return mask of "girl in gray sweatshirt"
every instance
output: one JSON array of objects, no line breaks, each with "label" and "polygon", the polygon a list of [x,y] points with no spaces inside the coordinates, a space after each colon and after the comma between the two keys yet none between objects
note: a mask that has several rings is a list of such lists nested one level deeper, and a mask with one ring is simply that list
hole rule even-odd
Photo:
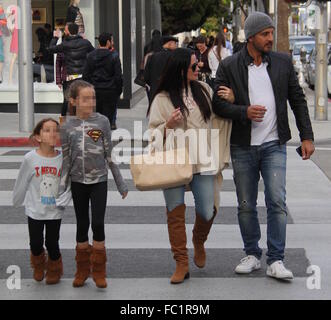
[{"label": "girl in gray sweatshirt", "polygon": [[[76,110],[76,116],[67,118],[66,122],[60,129],[63,154],[63,167],[60,186],[61,193],[71,186],[73,201],[77,220],[76,247],[76,260],[77,270],[73,284],[74,287],[82,287],[92,271],[93,280],[99,288],[107,287],[106,278],[105,225],[104,221],[107,202],[107,195],[108,167],[110,168],[119,191],[123,199],[128,195],[128,189],[118,167],[112,160],[111,156],[112,150],[110,121],[104,116],[94,112],[96,106],[94,86],[82,80],[76,80],[69,88],[69,102]],[[88,233],[90,225],[89,212],[91,202],[93,241],[93,248],[89,243]]]},{"label": "girl in gray sweatshirt", "polygon": [[[34,279],[37,281],[42,281],[44,277],[44,272],[46,268],[46,284],[52,284],[58,283],[63,273],[62,259],[59,247],[59,237],[61,222],[63,211],[58,205],[65,206],[71,199],[70,193],[64,193],[61,198],[58,198],[58,191],[61,173],[62,163],[62,153],[54,149],[59,138],[59,123],[53,119],[49,118],[39,122],[34,130],[32,136],[39,145],[37,149],[26,154],[18,174],[13,193],[13,203],[15,207],[25,204],[25,212],[28,217],[28,223],[31,253],[30,257],[32,266],[34,271]],[[46,246],[48,253],[48,261],[47,261],[44,248],[44,227],[46,230]]]}]

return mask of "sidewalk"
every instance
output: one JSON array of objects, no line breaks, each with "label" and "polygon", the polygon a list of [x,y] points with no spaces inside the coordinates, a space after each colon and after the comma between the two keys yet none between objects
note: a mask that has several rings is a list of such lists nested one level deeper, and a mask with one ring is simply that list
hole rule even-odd
[{"label": "sidewalk", "polygon": [[[30,145],[29,137],[30,133],[23,133],[19,131],[19,115],[16,113],[0,113],[0,147],[24,147]],[[134,121],[142,121],[142,128],[144,133],[147,130],[148,122],[146,118],[147,105],[148,103],[146,97],[131,109],[119,109],[118,114],[117,127],[128,131],[133,140],[141,140],[141,136],[134,135]],[[311,119],[315,137],[315,143],[323,145],[331,145],[331,101],[329,98],[328,109],[328,117],[329,121],[314,121],[314,95],[313,91],[309,89],[305,89]],[[289,143],[289,145],[300,145],[300,140],[299,135],[296,127],[294,115],[289,108],[289,117],[292,134],[292,139]],[[58,114],[35,114],[35,123],[46,117],[60,118]],[[118,136],[122,131],[118,130],[113,132],[113,137]]]}]

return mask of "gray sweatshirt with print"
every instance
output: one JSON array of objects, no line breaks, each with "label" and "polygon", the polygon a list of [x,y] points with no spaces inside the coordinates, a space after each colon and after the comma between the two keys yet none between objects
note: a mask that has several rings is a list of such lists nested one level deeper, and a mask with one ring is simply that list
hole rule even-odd
[{"label": "gray sweatshirt with print", "polygon": [[60,185],[60,195],[67,190],[70,178],[72,182],[76,182],[86,184],[93,184],[108,181],[108,165],[111,170],[118,189],[121,194],[128,192],[128,188],[124,181],[117,165],[112,161],[111,156],[112,151],[111,132],[109,120],[104,116],[98,113],[93,113],[88,119],[83,120],[76,117],[68,118],[65,124],[61,127],[60,131],[63,157],[63,166]]}]

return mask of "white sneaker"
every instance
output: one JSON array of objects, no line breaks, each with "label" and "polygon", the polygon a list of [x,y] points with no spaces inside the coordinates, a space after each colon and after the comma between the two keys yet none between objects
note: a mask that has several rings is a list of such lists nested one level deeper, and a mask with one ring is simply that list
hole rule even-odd
[{"label": "white sneaker", "polygon": [[286,269],[283,263],[284,262],[280,260],[273,263],[269,266],[267,268],[267,273],[266,271],[267,276],[273,277],[277,279],[289,280],[293,279],[293,274],[290,270]]},{"label": "white sneaker", "polygon": [[249,255],[242,259],[241,258],[240,264],[235,268],[235,272],[239,274],[248,274],[255,270],[257,270],[261,268],[261,264],[259,259],[252,255]]}]

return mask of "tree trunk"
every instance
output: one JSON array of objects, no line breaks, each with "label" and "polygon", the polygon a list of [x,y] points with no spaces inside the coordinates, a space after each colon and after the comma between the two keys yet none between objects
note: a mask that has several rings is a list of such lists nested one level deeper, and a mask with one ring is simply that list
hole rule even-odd
[{"label": "tree trunk", "polygon": [[278,16],[277,45],[277,51],[280,52],[284,52],[289,53],[289,46],[288,25],[288,19],[290,14],[290,10],[289,5],[284,1],[286,0],[279,0],[278,3],[278,11],[277,18]]}]

